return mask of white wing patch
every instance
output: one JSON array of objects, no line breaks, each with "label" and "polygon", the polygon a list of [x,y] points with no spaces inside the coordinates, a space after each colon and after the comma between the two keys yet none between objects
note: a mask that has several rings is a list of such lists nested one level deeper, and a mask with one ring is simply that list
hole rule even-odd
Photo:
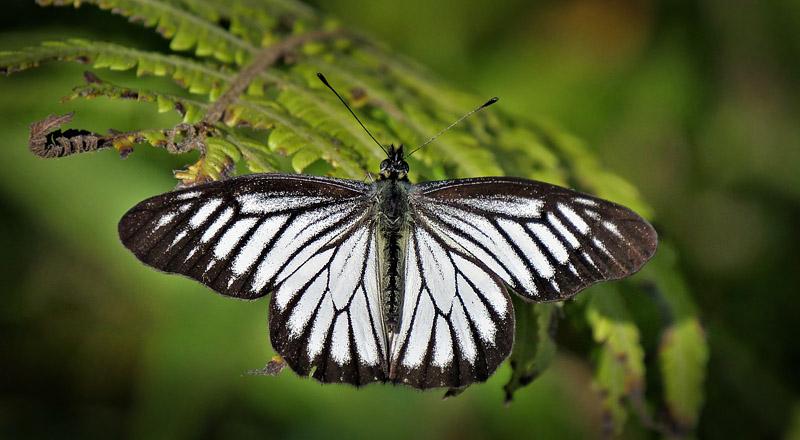
[{"label": "white wing patch", "polygon": [[329,295],[325,295],[317,312],[307,345],[307,354],[310,359],[316,359],[323,349],[334,315],[334,310],[332,301]]},{"label": "white wing patch", "polygon": [[603,221],[602,223],[604,227],[608,230],[618,238],[622,240],[626,240],[622,234],[619,230],[617,226],[613,223],[609,221]]},{"label": "white wing patch", "polygon": [[540,199],[527,198],[511,196],[494,195],[488,197],[460,199],[458,203],[466,206],[475,208],[497,214],[502,214],[517,217],[532,218],[536,218],[540,217],[544,202]]},{"label": "white wing patch", "polygon": [[[383,338],[379,338],[377,344],[374,336],[376,329],[371,326],[369,319],[363,319],[363,317],[373,316],[380,321],[379,314],[375,313],[378,310],[370,310],[367,303],[367,295],[365,290],[361,286],[354,296],[350,308],[351,308],[350,315],[352,318],[352,328],[357,351],[363,362],[368,365],[377,365],[380,359],[379,350],[379,345],[381,346],[380,350],[383,351],[382,347]],[[377,298],[374,298],[377,304]]]},{"label": "white wing patch", "polygon": [[444,318],[440,314],[437,318],[434,336],[435,340],[433,362],[432,360],[433,365],[443,368],[446,367],[452,363],[454,359],[454,350],[450,326]]},{"label": "white wing patch", "polygon": [[178,194],[175,198],[178,200],[186,200],[195,198],[200,197],[201,193],[197,191],[190,191],[180,194]]},{"label": "white wing patch", "polygon": [[338,248],[329,268],[330,274],[328,289],[331,293],[334,304],[337,310],[341,310],[348,306],[349,302],[362,278],[362,274],[366,253],[367,240],[369,236],[367,228],[361,228],[359,231],[349,237]]},{"label": "white wing patch", "polygon": [[305,292],[304,288],[309,281],[316,277],[321,276],[328,280],[328,271],[326,266],[330,264],[330,258],[336,249],[330,249],[316,255],[304,264],[290,277],[285,280],[276,291],[274,295],[275,304],[281,312],[285,311],[288,304],[301,291]]},{"label": "white wing patch", "polygon": [[173,219],[177,216],[178,212],[170,212],[159,219],[154,228],[154,230],[157,230],[171,223]]},{"label": "white wing patch", "polygon": [[581,197],[578,197],[573,199],[576,203],[580,203],[580,204],[592,207],[599,205],[597,204],[599,203],[593,200]]},{"label": "white wing patch", "polygon": [[233,249],[258,221],[258,218],[244,218],[235,223],[222,235],[214,249],[214,257],[218,260],[225,259]]},{"label": "white wing patch", "polygon": [[168,250],[174,246],[178,243],[184,238],[188,235],[188,231],[185,229],[183,229],[175,236],[171,243],[168,247]]},{"label": "white wing patch", "polygon": [[312,205],[323,203],[330,199],[323,197],[301,197],[288,195],[278,197],[261,193],[251,193],[237,196],[236,199],[240,204],[242,213],[247,214],[268,214],[281,211],[294,210],[301,208],[306,208]]},{"label": "white wing patch", "polygon": [[563,265],[568,262],[569,254],[565,246],[553,233],[548,227],[540,223],[529,223],[526,225],[530,232],[541,241],[550,254],[555,258],[558,263]]},{"label": "white wing patch", "polygon": [[558,218],[554,213],[551,212],[547,214],[547,221],[552,225],[556,232],[569,243],[572,248],[577,248],[580,246],[580,242],[578,240],[567,228]]},{"label": "white wing patch", "polygon": [[[427,289],[424,289],[417,304],[417,309],[413,316],[413,325],[410,325],[410,334],[408,337],[407,349],[402,359],[402,365],[411,369],[416,368],[422,365],[424,358],[429,349],[429,342],[432,335],[433,320],[436,316],[434,306],[429,293]],[[391,359],[396,359],[399,353],[395,352]]]},{"label": "white wing patch", "polygon": [[[512,238],[512,242],[519,248],[522,255],[528,259],[539,277],[549,279],[553,277],[555,273],[555,269],[539,247],[534,241],[531,234],[523,228],[523,226],[514,221],[506,219],[498,219],[498,225]],[[532,281],[529,285],[533,286]]]},{"label": "white wing patch", "polygon": [[[476,329],[482,340],[486,342],[492,342],[494,334],[496,329],[488,310],[479,297],[477,293],[461,276],[459,286],[460,288],[459,293],[461,297],[461,304],[464,308],[468,317]],[[473,363],[474,359],[467,358],[468,362]]]},{"label": "white wing patch", "polygon": [[460,288],[466,288],[473,284],[481,292],[483,297],[496,314],[501,315],[510,312],[510,307],[508,301],[508,297],[504,294],[506,289],[496,289],[493,281],[491,277],[481,276],[481,272],[486,272],[474,262],[458,254],[452,254],[453,261],[459,269],[459,275],[457,278],[457,289],[460,293]]},{"label": "white wing patch", "polygon": [[463,357],[467,359],[475,359],[477,356],[477,349],[472,334],[471,326],[468,319],[465,311],[461,302],[457,301],[454,305],[451,315],[451,320],[458,345]]},{"label": "white wing patch", "polygon": [[509,284],[513,282],[512,277],[498,261],[485,250],[483,246],[491,248],[497,240],[502,243],[503,239],[496,235],[488,235],[492,232],[480,229],[474,225],[455,216],[448,214],[446,208],[437,212],[439,218],[443,220],[457,230],[469,236],[474,240],[457,240],[456,237],[451,237],[478,259],[488,266],[491,270]]},{"label": "white wing patch", "polygon": [[217,198],[205,202],[201,208],[193,215],[189,222],[189,226],[194,229],[195,229],[204,224],[214,211],[223,203],[222,199]]},{"label": "white wing patch", "polygon": [[[313,316],[315,311],[320,304],[320,300],[325,292],[325,287],[327,283],[327,277],[323,276],[318,276],[308,287],[305,294],[301,297],[294,309],[292,311],[288,322],[291,333],[290,336],[294,338],[300,336]],[[279,303],[277,307],[282,307]],[[287,304],[283,304],[284,309]]]},{"label": "white wing patch", "polygon": [[576,213],[573,209],[566,205],[562,203],[558,203],[557,206],[558,209],[567,219],[581,234],[585,235],[589,233],[589,227],[585,220]]},{"label": "white wing patch", "polygon": [[234,209],[231,207],[227,207],[207,229],[206,229],[201,237],[201,242],[206,243],[210,241],[220,230],[222,228],[230,221],[234,214]]},{"label": "white wing patch", "polygon": [[350,349],[349,340],[350,329],[347,313],[342,313],[338,315],[335,323],[333,333],[331,340],[331,358],[340,365],[343,365],[350,361]]}]

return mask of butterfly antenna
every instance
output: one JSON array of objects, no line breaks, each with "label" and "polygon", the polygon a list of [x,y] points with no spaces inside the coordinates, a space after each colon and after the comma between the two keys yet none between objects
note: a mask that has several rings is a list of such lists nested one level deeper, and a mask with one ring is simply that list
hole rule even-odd
[{"label": "butterfly antenna", "polygon": [[427,145],[447,131],[471,115],[482,109],[491,105],[498,101],[499,98],[495,97],[485,103],[471,111],[457,120],[449,126],[433,137],[412,151],[403,158],[407,158],[415,152],[420,149]]},{"label": "butterfly antenna", "polygon": [[365,131],[380,148],[388,155],[388,153],[385,149],[374,137],[368,130],[351,109],[347,103],[329,83],[322,73],[317,73],[318,78],[320,79],[322,83],[330,89],[336,95]]}]

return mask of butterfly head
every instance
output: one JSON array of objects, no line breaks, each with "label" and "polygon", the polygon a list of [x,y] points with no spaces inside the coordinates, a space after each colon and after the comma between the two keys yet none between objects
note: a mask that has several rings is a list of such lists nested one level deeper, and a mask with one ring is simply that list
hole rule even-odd
[{"label": "butterfly head", "polygon": [[387,152],[388,157],[380,163],[380,179],[385,179],[406,180],[409,169],[408,163],[404,160],[403,145],[401,144],[396,148],[391,144]]}]

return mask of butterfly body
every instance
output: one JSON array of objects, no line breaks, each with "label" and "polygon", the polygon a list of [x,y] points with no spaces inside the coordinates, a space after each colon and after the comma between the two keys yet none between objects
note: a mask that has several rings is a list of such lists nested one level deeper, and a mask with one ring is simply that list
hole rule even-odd
[{"label": "butterfly body", "polygon": [[388,340],[393,340],[398,330],[403,290],[403,281],[404,259],[410,222],[408,204],[408,193],[413,188],[407,177],[408,166],[403,157],[403,145],[395,149],[392,144],[388,151],[388,158],[382,162],[380,175],[374,183],[376,214],[374,219],[377,231],[380,284],[379,288],[382,294],[385,322]]}]

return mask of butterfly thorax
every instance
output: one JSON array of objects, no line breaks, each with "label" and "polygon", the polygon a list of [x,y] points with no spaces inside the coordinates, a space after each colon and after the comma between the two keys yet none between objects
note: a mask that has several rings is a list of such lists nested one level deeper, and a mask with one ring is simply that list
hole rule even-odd
[{"label": "butterfly thorax", "polygon": [[382,300],[386,329],[390,336],[397,333],[399,327],[400,313],[402,305],[403,279],[406,246],[409,228],[408,209],[408,193],[412,185],[407,179],[408,166],[403,157],[403,148],[401,144],[396,150],[393,145],[389,147],[388,158],[381,163],[380,176],[374,184],[378,215],[376,215],[378,247],[380,254],[379,265]]}]

